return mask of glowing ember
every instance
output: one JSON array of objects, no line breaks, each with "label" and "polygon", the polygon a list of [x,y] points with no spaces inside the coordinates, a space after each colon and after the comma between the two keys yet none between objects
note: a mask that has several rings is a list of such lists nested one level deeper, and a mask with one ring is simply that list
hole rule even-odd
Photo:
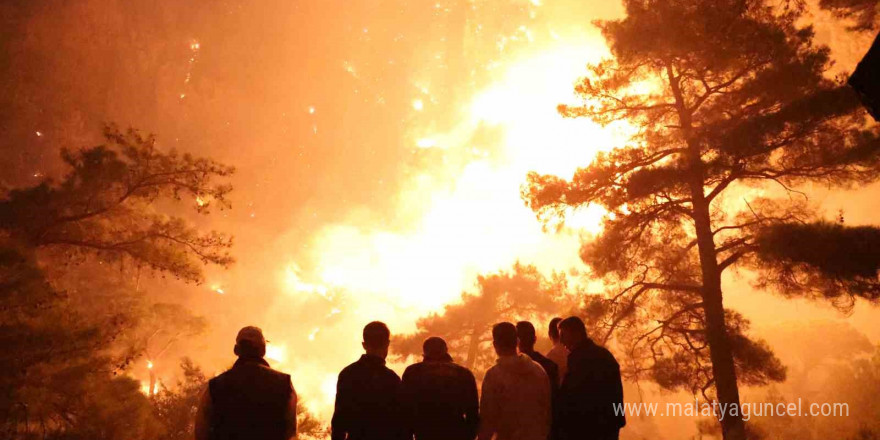
[{"label": "glowing ember", "polygon": [[148,369],[152,369],[154,366],[153,362],[149,360],[147,362],[147,367]]},{"label": "glowing ember", "polygon": [[416,99],[412,101],[412,106],[416,111],[420,111],[424,109],[424,104],[422,100],[420,99]]},{"label": "glowing ember", "polygon": [[308,338],[309,341],[314,341],[317,334],[320,330],[319,328],[315,328],[309,333]]}]

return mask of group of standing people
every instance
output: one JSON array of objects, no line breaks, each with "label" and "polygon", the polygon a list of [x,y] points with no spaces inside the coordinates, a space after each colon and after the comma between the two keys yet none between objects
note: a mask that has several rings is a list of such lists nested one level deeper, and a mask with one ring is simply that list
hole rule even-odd
[{"label": "group of standing people", "polygon": [[[423,360],[406,368],[402,378],[385,365],[391,338],[389,328],[383,322],[372,322],[363,329],[363,355],[339,374],[334,414],[331,423],[332,440],[517,440],[615,440],[625,423],[624,415],[614,412],[624,401],[619,365],[611,353],[588,338],[584,322],[575,316],[566,319],[554,318],[549,325],[549,336],[555,345],[545,356],[534,350],[537,338],[534,325],[525,321],[517,323],[501,322],[492,327],[493,346],[498,357],[496,364],[485,373],[479,394],[474,374],[470,370],[454,362],[443,339],[431,336],[423,343]],[[296,394],[287,375],[270,369],[263,359],[265,342],[259,329],[247,327],[238,334],[235,352],[240,358],[231,369],[211,380],[202,400],[196,422],[196,440],[219,439],[289,439],[296,434]]]}]

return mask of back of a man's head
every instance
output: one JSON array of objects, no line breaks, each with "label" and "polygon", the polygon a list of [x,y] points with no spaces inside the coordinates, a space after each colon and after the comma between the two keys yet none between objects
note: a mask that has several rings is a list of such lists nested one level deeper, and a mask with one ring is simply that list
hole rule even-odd
[{"label": "back of a man's head", "polygon": [[246,326],[239,331],[236,337],[236,341],[234,353],[241,358],[261,358],[265,355],[266,349],[266,341],[260,328],[253,326]]},{"label": "back of a man's head", "polygon": [[521,321],[516,324],[516,330],[520,348],[521,350],[532,349],[536,341],[536,332],[533,324],[527,321]]},{"label": "back of a man's head", "polygon": [[509,322],[502,322],[494,325],[492,330],[493,344],[497,350],[505,352],[515,352],[517,345],[517,331],[515,325]]},{"label": "back of a man's head", "polygon": [[563,319],[560,317],[554,317],[550,322],[548,326],[548,335],[551,340],[558,343],[559,337],[559,324]]},{"label": "back of a man's head", "polygon": [[384,322],[375,321],[366,325],[363,330],[363,344],[366,349],[381,349],[388,346],[390,339],[390,331]]},{"label": "back of a man's head", "polygon": [[431,361],[448,360],[448,348],[446,342],[442,338],[436,337],[428,337],[423,344],[423,355],[425,360]]}]

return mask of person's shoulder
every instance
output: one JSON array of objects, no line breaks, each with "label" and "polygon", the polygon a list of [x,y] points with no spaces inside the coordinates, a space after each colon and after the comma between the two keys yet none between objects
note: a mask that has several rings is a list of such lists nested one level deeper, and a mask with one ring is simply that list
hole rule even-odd
[{"label": "person's shoulder", "polygon": [[493,378],[499,374],[500,374],[501,368],[502,368],[499,364],[495,364],[488,368],[484,375],[484,382]]},{"label": "person's shoulder", "polygon": [[357,370],[361,369],[361,364],[360,360],[353,362],[342,369],[339,374],[340,378],[346,377],[352,374],[354,374]]},{"label": "person's shoulder", "polygon": [[266,374],[270,375],[280,380],[285,380],[290,381],[291,377],[289,374],[280,371],[272,368],[268,366],[262,366],[262,370],[266,372]]},{"label": "person's shoulder", "polygon": [[543,357],[539,362],[544,369],[548,371],[548,375],[550,373],[554,373],[554,374],[558,372],[558,366],[555,362],[550,359]]},{"label": "person's shoulder", "polygon": [[423,362],[417,362],[406,367],[403,374],[403,379],[410,376],[419,374],[423,369]]},{"label": "person's shoulder", "polygon": [[454,371],[461,376],[469,378],[474,378],[474,375],[471,370],[461,365],[451,362],[449,364]]},{"label": "person's shoulder", "polygon": [[530,357],[537,362],[542,364],[546,362],[554,362],[539,352],[535,351],[530,354]]},{"label": "person's shoulder", "polygon": [[613,364],[615,366],[619,368],[619,364],[615,357],[611,351],[604,347],[601,347],[602,351],[602,355],[603,357],[609,364]]},{"label": "person's shoulder", "polygon": [[399,375],[393,370],[387,367],[388,366],[383,366],[384,370],[383,371],[387,378],[396,380],[398,382],[401,380]]},{"label": "person's shoulder", "polygon": [[616,364],[616,359],[609,349],[603,346],[594,343],[592,347],[592,355],[607,361],[612,361]]},{"label": "person's shoulder", "polygon": [[221,373],[208,380],[209,384],[211,382],[222,382],[226,380],[230,377],[234,375],[232,366]]},{"label": "person's shoulder", "polygon": [[543,375],[546,376],[546,371],[543,365],[538,361],[530,358],[529,360],[531,361],[530,367],[532,371],[533,374]]}]

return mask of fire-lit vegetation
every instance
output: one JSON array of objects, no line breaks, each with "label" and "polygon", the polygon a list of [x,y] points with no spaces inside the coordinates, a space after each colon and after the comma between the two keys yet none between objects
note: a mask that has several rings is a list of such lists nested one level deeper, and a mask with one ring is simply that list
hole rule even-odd
[{"label": "fire-lit vegetation", "polygon": [[222,1],[15,1],[0,2],[0,435],[0,439],[193,439],[193,420],[207,380],[231,366],[234,333],[244,325],[260,325],[269,341],[265,360],[290,375],[298,395],[299,438],[327,439],[338,371],[359,355],[361,326],[376,319],[387,322],[393,334],[389,366],[399,373],[420,355],[425,337],[443,336],[453,358],[480,379],[495,360],[490,331],[495,322],[530,320],[538,330],[538,350],[547,351],[546,323],[554,316],[579,315],[593,338],[613,352],[622,365],[626,401],[847,402],[848,418],[755,417],[714,419],[630,417],[622,439],[880,439],[880,207],[880,130],[845,80],[880,27],[880,4],[875,0],[629,0],[602,2],[571,0],[330,0],[315,2]]}]

